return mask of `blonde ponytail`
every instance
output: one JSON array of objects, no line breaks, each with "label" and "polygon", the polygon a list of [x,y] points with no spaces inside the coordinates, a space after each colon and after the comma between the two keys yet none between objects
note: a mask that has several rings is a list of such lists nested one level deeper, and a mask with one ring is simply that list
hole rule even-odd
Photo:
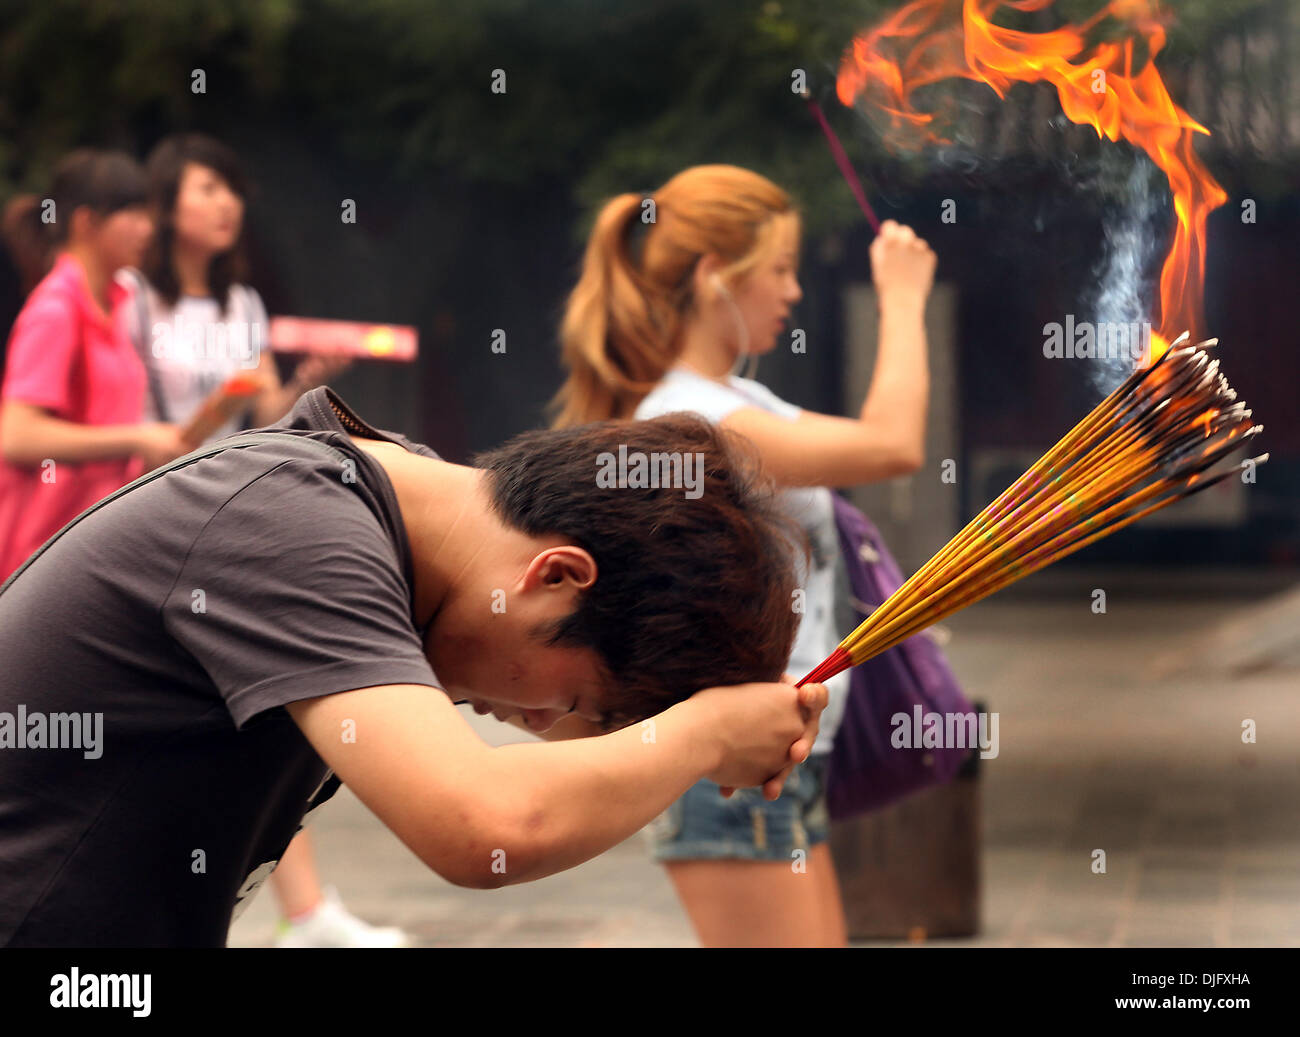
[{"label": "blonde ponytail", "polygon": [[[682,324],[693,300],[691,277],[699,257],[712,251],[730,261],[729,275],[737,276],[754,263],[771,216],[791,211],[789,197],[777,186],[759,175],[735,166],[699,166],[682,171],[651,196],[654,203],[654,221],[640,222],[647,198],[636,193],[621,194],[603,205],[588,241],[579,280],[568,300],[560,332],[562,359],[570,374],[551,405],[556,427],[629,417],[678,359]],[[630,246],[633,236],[639,239],[639,247]]]},{"label": "blonde ponytail", "polygon": [[590,236],[579,280],[569,298],[561,328],[562,357],[571,374],[554,402],[556,427],[629,416],[638,402],[652,389],[673,362],[664,349],[664,323],[672,311],[657,296],[655,288],[640,275],[629,252],[629,235],[643,210],[644,197],[630,193],[617,196],[602,207]]}]

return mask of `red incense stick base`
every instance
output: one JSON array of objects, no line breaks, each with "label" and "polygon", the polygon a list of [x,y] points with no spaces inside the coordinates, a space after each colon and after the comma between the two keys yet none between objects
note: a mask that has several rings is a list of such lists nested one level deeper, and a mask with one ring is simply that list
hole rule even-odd
[{"label": "red incense stick base", "polygon": [[841,647],[837,647],[833,653],[824,660],[807,675],[798,682],[797,686],[801,686],[807,683],[820,683],[849,668],[852,664],[850,654]]}]

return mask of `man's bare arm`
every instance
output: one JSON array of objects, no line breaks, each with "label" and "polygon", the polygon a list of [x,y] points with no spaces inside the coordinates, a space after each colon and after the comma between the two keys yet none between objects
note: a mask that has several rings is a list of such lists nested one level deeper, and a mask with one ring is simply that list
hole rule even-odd
[{"label": "man's bare arm", "polygon": [[[483,889],[532,880],[581,864],[634,834],[701,778],[718,776],[727,784],[756,784],[786,770],[788,758],[801,759],[811,747],[826,692],[822,685],[806,687],[802,699],[787,685],[753,685],[702,692],[655,716],[650,739],[639,724],[608,734],[557,743],[529,743],[490,748],[480,740],[443,693],[424,685],[388,685],[337,693],[288,704],[289,713],[330,768],[427,865],[454,884]],[[354,732],[354,740],[342,741],[343,730]]]},{"label": "man's bare arm", "polygon": [[545,732],[538,732],[527,726],[519,716],[511,717],[505,722],[546,741],[560,741],[599,736],[609,733],[600,725],[575,715],[562,718]]},{"label": "man's bare arm", "polygon": [[[528,743],[491,748],[481,741],[442,693],[423,685],[390,685],[339,693],[289,704],[289,712],[327,764],[382,821],[432,869],[454,884],[483,889],[532,880],[575,866],[630,837],[718,763],[719,750],[701,732],[689,708],[674,708],[656,718],[656,742],[645,744],[636,729],[557,745]],[[344,721],[351,721],[356,741],[343,742]]]}]

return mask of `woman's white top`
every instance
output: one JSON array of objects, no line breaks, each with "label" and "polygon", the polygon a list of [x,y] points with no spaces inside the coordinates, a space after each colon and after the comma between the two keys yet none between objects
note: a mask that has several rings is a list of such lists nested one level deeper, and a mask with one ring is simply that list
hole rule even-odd
[{"label": "woman's white top", "polygon": [[[150,371],[150,389],[146,394],[145,420],[186,424],[210,394],[232,376],[258,367],[262,353],[268,349],[268,315],[257,291],[245,285],[232,285],[224,313],[214,298],[181,295],[172,307],[138,273],[123,280],[134,292],[125,314],[128,329]],[[210,439],[221,438],[241,431],[241,418],[234,418],[217,430]],[[165,415],[160,413],[154,399],[154,385],[162,397]],[[141,334],[142,322],[147,332]]]},{"label": "woman's white top", "polygon": [[[783,508],[800,523],[810,543],[811,565],[806,567],[799,561],[798,586],[804,591],[803,612],[787,669],[800,679],[834,650],[846,632],[835,629],[834,598],[839,547],[830,490],[822,487],[799,487],[778,491]],[[797,419],[802,409],[783,400],[757,381],[731,376],[725,384],[681,368],[672,368],[636,409],[635,418],[646,419],[677,411],[694,411],[716,425],[736,410],[753,406],[791,421]],[[822,718],[813,753],[828,753],[841,720],[850,684],[847,671],[826,682],[830,699]]]}]

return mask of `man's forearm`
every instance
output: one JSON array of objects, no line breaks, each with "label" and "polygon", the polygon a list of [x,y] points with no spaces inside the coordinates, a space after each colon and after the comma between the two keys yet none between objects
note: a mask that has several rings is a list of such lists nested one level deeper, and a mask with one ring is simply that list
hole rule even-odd
[{"label": "man's forearm", "polygon": [[720,751],[688,699],[653,718],[611,734],[551,744],[515,744],[492,750],[491,788],[510,790],[511,803],[501,812],[512,820],[500,838],[504,859],[489,854],[483,865],[488,872],[499,859],[501,868],[490,876],[487,884],[511,884],[534,880],[580,864],[630,837],[720,764]]},{"label": "man's forearm", "polygon": [[599,736],[609,733],[599,725],[575,715],[564,717],[544,732],[535,731],[526,724],[519,715],[514,715],[504,722],[545,741],[552,742]]}]

